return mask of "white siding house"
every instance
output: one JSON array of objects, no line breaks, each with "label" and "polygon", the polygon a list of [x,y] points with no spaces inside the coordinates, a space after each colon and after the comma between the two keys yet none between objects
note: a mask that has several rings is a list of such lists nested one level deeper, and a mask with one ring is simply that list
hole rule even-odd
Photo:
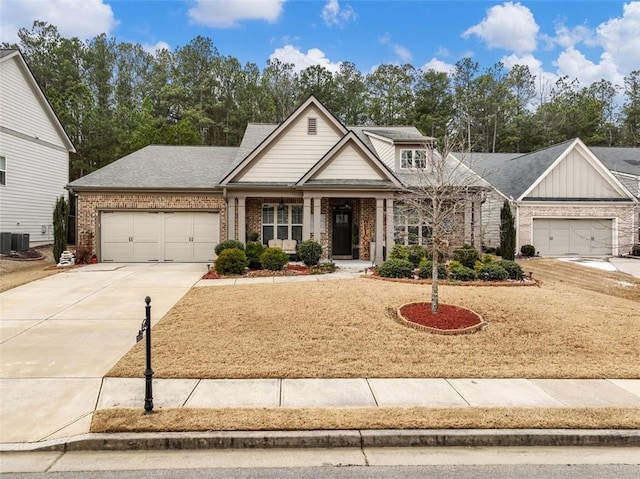
[{"label": "white siding house", "polygon": [[63,127],[36,82],[22,56],[18,50],[0,50],[0,232],[29,233],[31,245],[53,243],[52,213],[57,197],[66,195],[65,188],[69,178],[69,153],[75,150]]}]

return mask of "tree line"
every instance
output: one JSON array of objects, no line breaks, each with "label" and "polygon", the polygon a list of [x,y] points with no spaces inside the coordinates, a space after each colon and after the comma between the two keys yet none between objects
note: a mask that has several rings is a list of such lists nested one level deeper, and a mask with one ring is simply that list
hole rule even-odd
[{"label": "tree line", "polygon": [[529,152],[578,136],[588,145],[619,146],[640,146],[640,69],[627,75],[622,86],[603,79],[587,86],[567,77],[560,77],[555,84],[546,84],[522,64],[506,71],[501,62],[486,68],[469,58],[459,60],[451,74],[432,70],[424,71],[411,65],[381,64],[373,72],[361,73],[352,62],[342,62],[337,73],[317,64],[296,73],[294,65],[275,59],[267,60],[264,69],[253,63],[241,64],[237,58],[221,54],[209,37],[198,36],[172,52],[164,49],[151,54],[139,44],[120,42],[104,33],[86,41],[61,36],[56,26],[37,20],[30,29],[20,28],[18,45],[3,43],[2,48],[19,48],[78,151],[70,157],[71,180],[80,177],[149,144],[211,145],[238,146],[248,122],[279,123],[287,117],[297,105],[313,94],[346,125],[414,125],[426,135],[441,138],[455,131],[470,152]]}]

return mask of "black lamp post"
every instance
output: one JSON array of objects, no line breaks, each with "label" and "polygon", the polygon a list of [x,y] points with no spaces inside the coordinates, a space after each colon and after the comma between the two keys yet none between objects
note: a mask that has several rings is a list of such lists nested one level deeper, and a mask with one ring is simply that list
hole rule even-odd
[{"label": "black lamp post", "polygon": [[151,300],[148,295],[145,299],[146,306],[145,309],[146,315],[135,341],[139,342],[142,338],[143,333],[146,331],[146,366],[144,374],[145,378],[145,393],[144,408],[145,414],[149,414],[153,413],[153,404],[152,381],[153,371],[151,367],[151,308],[150,304]]}]

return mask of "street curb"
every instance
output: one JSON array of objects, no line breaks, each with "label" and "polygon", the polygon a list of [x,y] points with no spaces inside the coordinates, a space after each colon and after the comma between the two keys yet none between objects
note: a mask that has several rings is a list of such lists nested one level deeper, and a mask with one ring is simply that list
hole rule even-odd
[{"label": "street curb", "polygon": [[640,447],[640,430],[605,430],[523,429],[470,429],[450,430],[421,429],[417,430],[332,430],[310,431],[233,431],[211,432],[142,433],[88,434],[68,438],[30,443],[0,443],[0,452],[43,451],[96,451],[183,450],[214,449],[279,448],[395,447],[493,447],[524,446],[575,446]]}]

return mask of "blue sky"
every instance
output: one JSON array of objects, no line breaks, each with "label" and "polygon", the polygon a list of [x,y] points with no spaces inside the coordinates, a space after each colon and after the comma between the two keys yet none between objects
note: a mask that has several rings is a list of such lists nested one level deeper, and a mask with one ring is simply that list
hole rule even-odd
[{"label": "blue sky", "polygon": [[221,54],[237,57],[242,63],[253,62],[262,68],[268,59],[275,57],[295,64],[298,70],[313,64],[321,64],[334,71],[343,60],[353,62],[365,74],[381,63],[410,63],[416,67],[449,71],[458,59],[469,56],[486,68],[501,60],[508,69],[514,64],[527,64],[537,76],[551,82],[561,75],[577,78],[585,85],[603,78],[622,85],[624,75],[640,67],[640,1],[556,1],[546,0],[511,2],[449,0],[48,0],[0,0],[0,41],[16,42],[17,28],[30,26],[36,18],[56,25],[64,36],[77,36],[83,40],[104,32],[122,42],[127,41],[143,44],[149,51],[164,47],[172,49],[186,44],[197,35],[210,36]]}]

